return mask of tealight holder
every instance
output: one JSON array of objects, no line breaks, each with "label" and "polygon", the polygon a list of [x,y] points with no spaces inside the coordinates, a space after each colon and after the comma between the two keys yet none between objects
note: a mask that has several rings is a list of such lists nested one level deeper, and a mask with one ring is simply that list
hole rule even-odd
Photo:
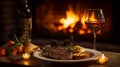
[{"label": "tealight holder", "polygon": [[98,63],[100,64],[104,64],[108,61],[108,57],[103,54],[98,58]]},{"label": "tealight holder", "polygon": [[22,56],[23,59],[29,59],[30,57],[30,53],[23,53]]}]

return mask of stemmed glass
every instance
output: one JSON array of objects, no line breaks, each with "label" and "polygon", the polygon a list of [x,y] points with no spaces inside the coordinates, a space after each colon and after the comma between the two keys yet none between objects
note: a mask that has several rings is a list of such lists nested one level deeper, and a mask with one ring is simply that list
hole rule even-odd
[{"label": "stemmed glass", "polygon": [[93,45],[93,49],[96,49],[96,34],[99,30],[103,28],[105,21],[105,20],[102,9],[88,9],[87,12],[86,16],[85,21],[86,26],[92,31],[94,38]]}]

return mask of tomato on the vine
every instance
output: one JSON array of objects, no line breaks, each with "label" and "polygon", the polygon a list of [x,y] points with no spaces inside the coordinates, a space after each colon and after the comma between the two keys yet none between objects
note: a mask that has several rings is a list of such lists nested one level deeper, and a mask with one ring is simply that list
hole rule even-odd
[{"label": "tomato on the vine", "polygon": [[10,46],[16,43],[14,42],[16,41],[11,40],[10,39],[7,43],[8,46]]},{"label": "tomato on the vine", "polygon": [[23,47],[24,47],[22,43],[18,48],[17,51],[18,53],[22,53],[23,51]]},{"label": "tomato on the vine", "polygon": [[2,47],[0,47],[0,56],[5,56],[6,52],[6,50]]}]

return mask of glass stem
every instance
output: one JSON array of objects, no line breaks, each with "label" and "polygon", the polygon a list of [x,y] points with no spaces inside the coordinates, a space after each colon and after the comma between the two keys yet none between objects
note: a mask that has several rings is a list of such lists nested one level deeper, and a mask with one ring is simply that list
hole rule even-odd
[{"label": "glass stem", "polygon": [[94,39],[93,44],[93,49],[97,50],[96,49],[96,32],[93,32]]}]

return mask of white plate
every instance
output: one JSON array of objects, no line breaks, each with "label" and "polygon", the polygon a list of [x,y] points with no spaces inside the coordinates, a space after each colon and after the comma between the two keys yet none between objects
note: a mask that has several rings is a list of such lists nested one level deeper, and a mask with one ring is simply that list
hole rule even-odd
[{"label": "white plate", "polygon": [[93,56],[89,58],[80,59],[72,60],[60,60],[48,58],[41,56],[40,55],[41,52],[36,51],[36,52],[33,53],[33,56],[37,58],[45,61],[56,62],[81,62],[86,61],[97,60],[98,57],[101,56],[102,53],[99,51],[91,49],[85,48],[85,50],[90,52],[93,53]]}]

